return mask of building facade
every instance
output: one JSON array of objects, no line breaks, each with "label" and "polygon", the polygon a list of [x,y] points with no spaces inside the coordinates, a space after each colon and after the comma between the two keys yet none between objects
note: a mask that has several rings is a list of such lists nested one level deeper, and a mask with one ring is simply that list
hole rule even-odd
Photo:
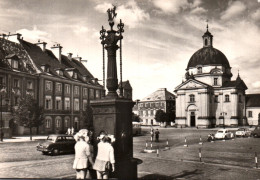
[{"label": "building facade", "polygon": [[246,113],[248,125],[253,126],[260,125],[260,94],[246,94]]},{"label": "building facade", "polygon": [[203,47],[193,54],[188,63],[186,70],[185,79],[181,84],[176,87],[175,92],[177,94],[176,103],[176,121],[177,126],[188,127],[200,127],[202,128],[220,126],[233,126],[244,125],[246,124],[245,103],[245,92],[247,88],[244,82],[238,74],[236,80],[231,80],[232,74],[229,62],[225,55],[220,51],[214,48],[213,47],[213,35],[209,32],[207,26],[207,30],[202,37],[203,41]]},{"label": "building facade", "polygon": [[171,112],[175,113],[175,95],[171,93],[165,88],[161,88],[156,91],[143,99],[140,101],[136,101],[136,104],[133,109],[134,111],[133,110],[134,113],[138,112],[137,114],[141,119],[141,124],[144,125],[160,125],[160,123],[155,120],[155,115],[157,110],[161,109],[162,110],[166,113],[170,113]]},{"label": "building facade", "polygon": [[39,129],[39,133],[44,134],[66,132],[67,129],[72,127],[77,130],[85,126],[81,116],[82,112],[86,107],[91,99],[100,99],[104,91],[104,89],[82,63],[80,57],[72,57],[71,53],[66,56],[62,54],[62,46],[59,44],[53,46],[52,50],[46,49],[46,42],[40,42],[33,44],[22,39],[20,34],[15,34],[13,35],[3,35],[0,39],[0,61],[1,65],[0,70],[0,83],[2,102],[3,106],[2,111],[5,136],[9,134],[25,134],[29,133],[28,130],[21,125],[11,122],[11,115],[10,110],[18,104],[20,98],[25,96],[27,94],[31,94],[38,102],[40,106],[44,107],[44,123]]}]

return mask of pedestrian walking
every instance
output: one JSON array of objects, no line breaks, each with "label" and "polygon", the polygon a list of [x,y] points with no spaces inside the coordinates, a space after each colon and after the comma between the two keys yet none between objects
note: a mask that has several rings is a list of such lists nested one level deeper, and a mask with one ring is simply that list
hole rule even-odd
[{"label": "pedestrian walking", "polygon": [[154,136],[154,130],[151,126],[150,132],[151,136],[151,142],[153,142]]},{"label": "pedestrian walking", "polygon": [[159,142],[159,135],[160,133],[158,129],[156,129],[155,134],[156,142]]},{"label": "pedestrian walking", "polygon": [[95,169],[97,174],[97,179],[108,179],[109,177],[109,173],[110,171],[114,172],[115,168],[115,167],[114,149],[111,144],[111,140],[106,134],[102,133],[98,138],[102,140],[98,143],[98,151],[96,159],[94,164],[93,169]]},{"label": "pedestrian walking", "polygon": [[74,135],[74,128],[72,126],[71,131],[71,135]]},{"label": "pedestrian walking", "polygon": [[69,135],[71,135],[71,130],[72,129],[68,128],[67,133]]},{"label": "pedestrian walking", "polygon": [[77,142],[74,147],[75,151],[75,159],[73,163],[73,169],[77,170],[76,171],[76,179],[80,179],[91,178],[90,175],[89,169],[92,168],[93,164],[94,164],[93,157],[94,157],[93,150],[93,146],[88,143],[89,142],[89,138],[87,134],[89,132],[85,129],[77,133],[74,137]]}]

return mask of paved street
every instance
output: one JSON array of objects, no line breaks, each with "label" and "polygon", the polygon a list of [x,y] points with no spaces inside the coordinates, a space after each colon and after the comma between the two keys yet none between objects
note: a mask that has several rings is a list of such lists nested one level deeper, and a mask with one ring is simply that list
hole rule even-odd
[{"label": "paved street", "polygon": [[[171,179],[260,179],[260,169],[255,169],[254,154],[256,152],[260,153],[260,149],[259,144],[260,138],[236,138],[235,140],[217,141],[213,143],[206,142],[206,135],[217,130],[178,129],[168,128],[164,129],[160,129],[161,134],[159,143],[153,143],[153,148],[159,147],[159,157],[154,153],[144,153],[145,145],[146,140],[150,139],[149,133],[142,136],[134,137],[134,157],[141,159],[144,162],[138,166],[138,176],[142,179],[152,178]],[[57,156],[44,156],[35,150],[38,140],[31,142],[8,142],[0,144],[0,177],[5,178],[19,178],[23,177],[30,178],[75,178],[75,173],[72,168],[72,164],[74,156],[73,154],[69,154]],[[169,141],[170,150],[165,150],[167,137]],[[202,156],[202,162],[199,161],[199,148],[201,148]],[[188,147],[184,147],[184,137],[187,138]],[[199,137],[202,136],[203,145],[199,145]],[[150,143],[148,143],[148,150],[150,147]]]}]

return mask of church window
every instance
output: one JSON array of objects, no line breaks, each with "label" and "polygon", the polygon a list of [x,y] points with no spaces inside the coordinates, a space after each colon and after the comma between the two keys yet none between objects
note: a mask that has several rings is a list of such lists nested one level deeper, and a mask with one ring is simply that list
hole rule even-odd
[{"label": "church window", "polygon": [[218,95],[215,95],[215,102],[218,102]]},{"label": "church window", "polygon": [[218,85],[218,78],[214,78],[214,85]]},{"label": "church window", "polygon": [[230,101],[229,96],[230,95],[225,95],[225,102],[229,102]]},{"label": "church window", "polygon": [[197,69],[197,73],[200,74],[202,73],[202,67],[198,67]]},{"label": "church window", "polygon": [[195,102],[195,96],[194,95],[190,95],[190,102]]},{"label": "church window", "polygon": [[253,117],[252,112],[253,111],[248,111],[248,117]]},{"label": "church window", "polygon": [[208,44],[208,40],[206,38],[205,40],[205,46],[209,45]]}]

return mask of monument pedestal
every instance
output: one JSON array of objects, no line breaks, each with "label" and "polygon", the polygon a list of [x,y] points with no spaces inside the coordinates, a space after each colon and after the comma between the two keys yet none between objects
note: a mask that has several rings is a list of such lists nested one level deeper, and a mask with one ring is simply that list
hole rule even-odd
[{"label": "monument pedestal", "polygon": [[115,160],[116,161],[115,166],[115,172],[110,176],[111,178],[128,179],[137,179],[137,160],[133,158],[133,153],[132,118],[132,107],[134,106],[134,102],[132,100],[115,98],[108,99],[104,98],[106,99],[94,100],[90,102],[91,106],[93,109],[93,119],[94,135],[95,145],[98,143],[97,138],[100,132],[104,131],[109,134],[114,135],[116,141],[112,144],[114,148]]}]

